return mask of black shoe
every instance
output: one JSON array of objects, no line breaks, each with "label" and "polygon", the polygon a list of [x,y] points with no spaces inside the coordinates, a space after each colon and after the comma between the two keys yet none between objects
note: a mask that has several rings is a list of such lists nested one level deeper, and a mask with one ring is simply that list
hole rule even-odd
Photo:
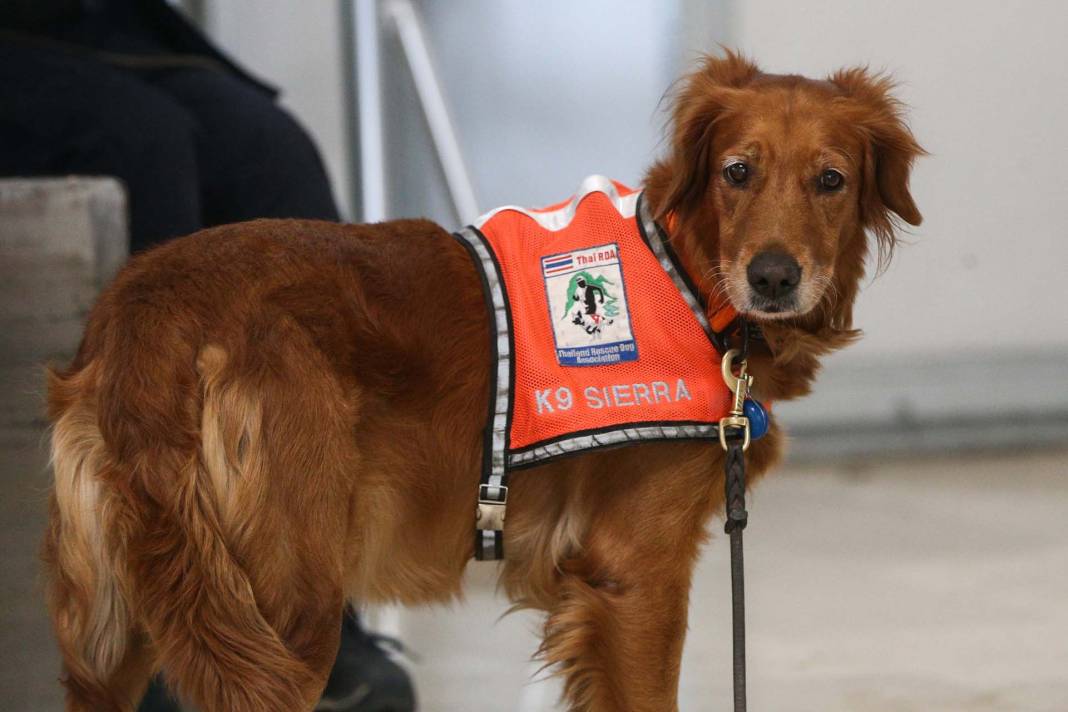
[{"label": "black shoe", "polygon": [[137,709],[138,712],[181,712],[181,707],[166,689],[161,676],[155,675]]},{"label": "black shoe", "polygon": [[315,708],[316,712],[414,712],[416,708],[414,691],[408,674],[383,651],[381,644],[387,643],[399,648],[399,644],[383,636],[369,634],[361,628],[356,613],[349,608],[344,615],[339,651],[321,700]]}]

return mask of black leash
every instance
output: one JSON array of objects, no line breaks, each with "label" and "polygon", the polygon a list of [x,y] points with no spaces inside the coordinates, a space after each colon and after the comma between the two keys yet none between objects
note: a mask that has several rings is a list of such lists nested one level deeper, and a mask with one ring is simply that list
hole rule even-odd
[{"label": "black leash", "polygon": [[725,457],[725,488],[727,517],[725,529],[730,538],[732,599],[734,712],[746,712],[745,598],[744,585],[743,531],[747,522],[747,512],[745,508],[745,465],[743,445],[744,436],[735,435],[729,439]]},{"label": "black leash", "polygon": [[753,378],[747,374],[746,356],[748,351],[749,326],[743,321],[741,331],[741,349],[729,349],[723,357],[721,370],[725,382],[734,395],[733,406],[727,417],[720,420],[719,428],[720,442],[725,452],[724,475],[726,519],[725,530],[730,540],[731,563],[734,712],[746,712],[746,669],[743,534],[748,515],[745,505],[745,462],[744,453],[750,443],[750,422],[744,412],[744,405]]}]

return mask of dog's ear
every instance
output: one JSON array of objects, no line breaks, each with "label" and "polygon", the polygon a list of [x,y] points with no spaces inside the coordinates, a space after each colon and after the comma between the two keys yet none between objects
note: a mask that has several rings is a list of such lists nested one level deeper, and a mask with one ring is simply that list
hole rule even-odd
[{"label": "dog's ear", "polygon": [[658,207],[658,219],[673,212],[685,215],[701,201],[707,191],[709,182],[716,169],[712,164],[712,142],[715,125],[725,112],[740,100],[743,87],[759,74],[759,70],[751,61],[732,51],[726,49],[723,57],[705,55],[698,69],[681,80],[673,105],[670,151],[666,161],[670,176],[664,199]]},{"label": "dog's ear", "polygon": [[828,79],[844,93],[842,105],[847,121],[861,130],[867,143],[864,159],[864,177],[860,196],[861,219],[877,238],[881,252],[889,254],[895,243],[893,214],[910,225],[920,225],[922,217],[910,193],[909,180],[913,161],[926,153],[918,143],[902,117],[902,104],[893,96],[894,82],[886,75],[873,75],[865,67],[841,70]]}]

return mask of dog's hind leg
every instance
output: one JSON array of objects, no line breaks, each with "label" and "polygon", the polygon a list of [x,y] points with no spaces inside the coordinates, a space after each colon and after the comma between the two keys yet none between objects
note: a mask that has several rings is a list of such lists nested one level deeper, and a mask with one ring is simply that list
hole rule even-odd
[{"label": "dog's hind leg", "polygon": [[[188,339],[178,339],[153,318],[139,319],[137,328],[116,329],[93,360],[50,380],[55,480],[52,523],[45,546],[53,620],[62,650],[70,710],[132,710],[153,668],[160,668],[169,686],[204,712],[312,709],[324,686],[337,649],[343,605],[341,579],[355,455],[351,443],[353,410],[322,356],[291,321],[272,313],[256,329],[256,344],[234,346],[237,355],[212,345],[190,354]],[[107,351],[134,333],[153,348],[127,344],[124,353]]]},{"label": "dog's hind leg", "polygon": [[322,692],[337,650],[343,605],[342,554],[348,518],[350,414],[329,374],[293,335],[274,341],[269,333],[242,362],[219,347],[204,347],[197,360],[201,410],[197,450],[155,458],[155,462],[175,464],[166,503],[147,520],[134,554],[134,584],[145,624],[157,649],[164,678],[178,694],[206,712],[311,709]]}]

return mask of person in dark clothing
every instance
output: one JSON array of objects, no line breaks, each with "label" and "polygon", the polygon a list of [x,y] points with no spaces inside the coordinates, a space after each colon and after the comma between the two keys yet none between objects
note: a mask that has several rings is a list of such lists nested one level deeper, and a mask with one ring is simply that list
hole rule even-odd
[{"label": "person in dark clothing", "polygon": [[[124,181],[129,197],[131,253],[203,227],[261,217],[338,219],[338,213],[317,148],[299,124],[275,103],[276,91],[228,60],[164,0],[3,0],[0,4],[0,176],[95,174],[113,175]],[[407,712],[416,708],[409,677],[381,650],[378,637],[365,633],[351,608],[344,617],[339,653],[319,707],[342,712]],[[138,707],[141,712],[166,712],[179,709],[157,678]]]},{"label": "person in dark clothing", "polygon": [[5,0],[0,12],[0,175],[112,174],[124,182],[129,194],[131,251],[211,225],[261,217],[296,217],[338,220],[338,213],[319,154],[303,128],[274,102],[275,90],[244,73],[207,43],[185,19],[163,1],[115,0],[90,2]]}]

